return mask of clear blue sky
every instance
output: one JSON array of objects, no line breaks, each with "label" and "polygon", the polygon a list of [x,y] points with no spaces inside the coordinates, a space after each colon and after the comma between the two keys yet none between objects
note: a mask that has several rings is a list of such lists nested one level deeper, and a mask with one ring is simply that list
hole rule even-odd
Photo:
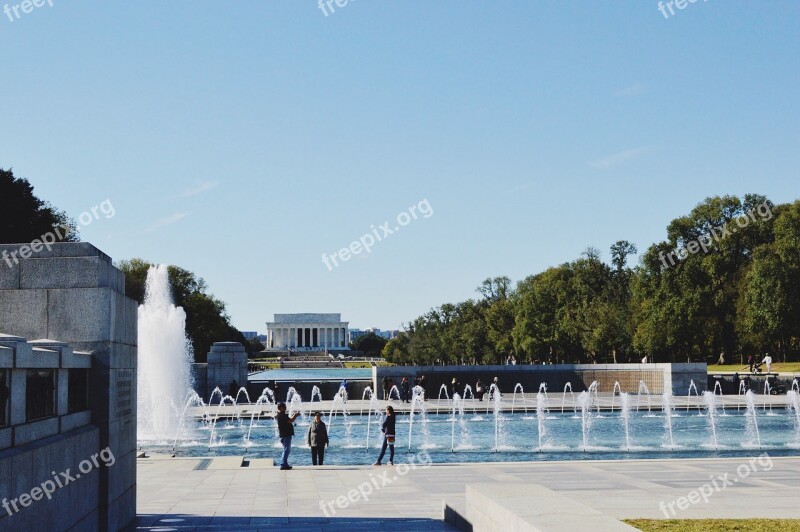
[{"label": "clear blue sky", "polygon": [[[793,1],[748,2],[698,1],[666,20],[653,0],[556,2],[394,1],[355,0],[326,17],[312,0],[205,2],[139,0],[135,2],[57,0],[13,21],[0,13],[0,165],[31,181],[40,195],[75,216],[110,198],[117,216],[92,222],[81,235],[118,260],[135,257],[184,266],[205,278],[212,293],[226,302],[236,327],[262,331],[275,312],[339,312],[356,327],[395,328],[439,304],[470,298],[483,277],[506,274],[515,281],[578,256],[588,246],[598,247],[607,261],[609,245],[624,238],[643,248],[665,238],[665,225],[710,195],[760,192],[781,203],[796,200],[800,154],[800,3]],[[434,216],[419,219],[330,272],[320,258],[345,246],[425,198]]]}]

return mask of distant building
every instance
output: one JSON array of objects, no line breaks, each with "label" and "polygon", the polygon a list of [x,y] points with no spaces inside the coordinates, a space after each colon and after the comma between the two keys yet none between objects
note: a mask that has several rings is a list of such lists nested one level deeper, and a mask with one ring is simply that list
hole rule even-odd
[{"label": "distant building", "polygon": [[383,331],[377,328],[369,328],[364,330],[360,329],[350,329],[351,342],[359,338],[370,333],[374,333],[374,334],[387,340],[390,340],[397,337],[401,331],[395,330]]},{"label": "distant building", "polygon": [[257,331],[241,331],[243,336],[249,341],[251,341],[259,336]]},{"label": "distant building", "polygon": [[350,337],[348,323],[341,320],[341,314],[337,313],[318,314],[314,313],[303,313],[301,314],[274,314],[274,322],[267,322],[267,349],[308,351],[341,350],[349,349]]}]

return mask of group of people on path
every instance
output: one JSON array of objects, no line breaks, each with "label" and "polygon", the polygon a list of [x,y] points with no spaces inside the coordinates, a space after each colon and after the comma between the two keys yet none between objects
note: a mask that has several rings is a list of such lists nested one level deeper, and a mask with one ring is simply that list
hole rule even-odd
[{"label": "group of people on path", "polygon": [[[301,413],[296,413],[291,417],[286,413],[286,403],[279,403],[276,418],[282,451],[280,467],[281,470],[291,470],[292,466],[288,463],[294,435],[294,424]],[[327,431],[327,427],[323,420],[321,412],[316,412],[308,430],[306,440],[311,450],[312,466],[324,465],[325,450],[330,442]],[[395,414],[392,406],[386,406],[386,416],[382,425],[383,442],[379,458],[373,465],[381,466],[388,447],[390,451],[388,465],[394,465],[395,442]]]}]

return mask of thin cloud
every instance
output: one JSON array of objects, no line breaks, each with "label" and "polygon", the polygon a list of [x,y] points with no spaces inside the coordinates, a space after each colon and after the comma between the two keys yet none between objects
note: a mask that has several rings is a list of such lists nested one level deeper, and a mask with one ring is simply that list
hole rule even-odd
[{"label": "thin cloud", "polygon": [[637,96],[644,93],[646,86],[640,83],[638,83],[622,89],[615,92],[613,96],[620,97],[628,97]]},{"label": "thin cloud", "polygon": [[175,213],[171,215],[156,222],[147,228],[146,232],[152,232],[159,229],[172,225],[187,217],[189,213]]},{"label": "thin cloud", "polygon": [[204,193],[217,187],[219,184],[218,182],[206,181],[202,181],[184,191],[179,197],[183,197],[183,198],[195,196]]},{"label": "thin cloud", "polygon": [[638,157],[651,151],[651,147],[640,147],[638,148],[632,149],[612,154],[589,163],[590,166],[599,169],[605,169],[619,165]]}]

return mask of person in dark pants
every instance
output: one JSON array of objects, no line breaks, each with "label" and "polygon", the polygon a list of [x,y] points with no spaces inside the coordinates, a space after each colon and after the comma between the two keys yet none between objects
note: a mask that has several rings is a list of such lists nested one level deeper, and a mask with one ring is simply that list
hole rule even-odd
[{"label": "person in dark pants", "polygon": [[291,449],[292,438],[294,434],[294,428],[293,424],[300,414],[299,412],[290,418],[286,412],[286,404],[281,402],[278,406],[278,413],[276,419],[278,426],[280,441],[283,447],[280,468],[282,470],[290,470],[293,468],[288,464],[288,460]]},{"label": "person in dark pants", "polygon": [[409,389],[410,385],[409,381],[407,377],[403,377],[401,384],[402,392],[402,402],[406,403],[410,402],[409,399]]},{"label": "person in dark pants", "polygon": [[390,450],[390,454],[389,465],[393,465],[395,449],[395,416],[393,406],[386,406],[386,418],[383,423],[382,430],[384,437],[382,448],[378,460],[372,465],[379,466],[381,465],[388,446]]},{"label": "person in dark pants", "polygon": [[321,413],[316,411],[314,418],[309,427],[307,438],[307,442],[311,449],[312,465],[317,465],[322,466],[324,461],[325,448],[329,443],[326,425],[322,420]]},{"label": "person in dark pants", "polygon": [[389,385],[389,381],[388,377],[385,376],[382,380],[383,399],[388,401]]},{"label": "person in dark pants", "polygon": [[475,395],[478,399],[479,401],[483,401],[483,397],[485,392],[483,383],[482,383],[481,379],[478,379],[476,383],[475,391]]}]

